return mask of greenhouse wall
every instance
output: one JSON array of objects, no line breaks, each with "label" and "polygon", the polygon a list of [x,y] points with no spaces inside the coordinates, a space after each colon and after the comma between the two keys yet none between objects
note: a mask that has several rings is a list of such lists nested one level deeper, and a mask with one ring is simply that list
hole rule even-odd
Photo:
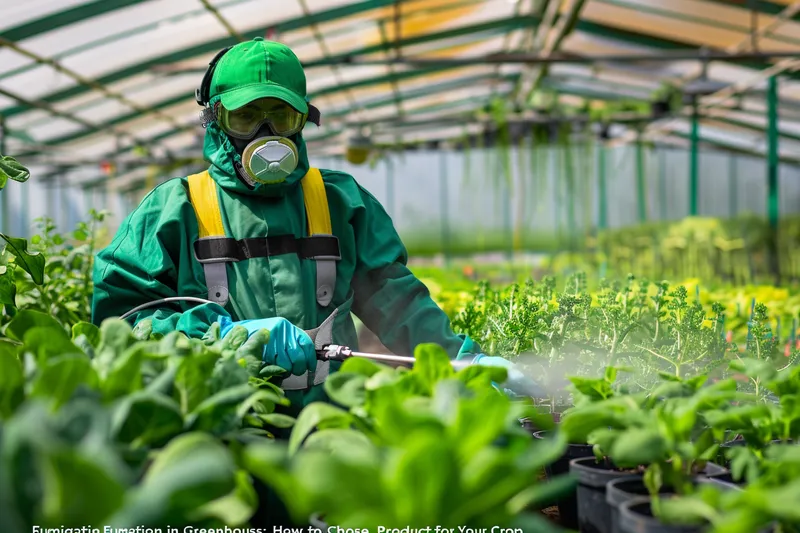
[{"label": "greenhouse wall", "polygon": [[[579,236],[597,227],[600,217],[598,152],[595,146],[456,150],[413,151],[378,161],[375,165],[352,165],[339,158],[312,158],[312,165],[348,172],[384,205],[407,245],[415,253],[503,250],[516,246],[525,249],[549,249],[563,245],[570,235]],[[92,207],[113,212],[112,227],[134,208],[146,190],[121,195],[103,187],[87,188],[63,185],[83,175],[78,170],[57,176],[42,175],[41,169],[32,168],[32,180],[26,184],[11,184],[0,208],[4,233],[28,236],[33,220],[46,215],[54,219],[61,230],[72,229]],[[704,151],[700,156],[699,215],[723,217],[744,213],[766,215],[766,166],[761,158]],[[645,188],[646,220],[675,220],[689,214],[689,153],[685,150],[644,148],[642,165]],[[606,227],[618,227],[640,223],[637,181],[637,150],[635,145],[606,149]],[[779,187],[781,215],[800,212],[800,166],[781,165]]]}]

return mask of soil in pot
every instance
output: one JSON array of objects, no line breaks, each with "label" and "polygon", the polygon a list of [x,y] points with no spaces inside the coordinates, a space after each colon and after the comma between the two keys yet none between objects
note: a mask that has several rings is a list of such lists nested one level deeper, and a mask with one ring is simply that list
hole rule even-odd
[{"label": "soil in pot", "polygon": [[570,461],[570,471],[578,480],[577,494],[578,520],[578,527],[582,533],[615,533],[611,528],[611,508],[606,499],[606,485],[611,481],[623,478],[641,478],[641,472],[634,470],[621,470],[612,464],[605,462],[598,463],[594,456],[579,458]]},{"label": "soil in pot", "polygon": [[[566,451],[561,457],[551,464],[545,467],[546,478],[550,479],[560,475],[568,474],[570,471],[570,460],[578,458],[593,457],[592,445],[582,444],[569,444]],[[557,505],[559,516],[559,522],[562,526],[570,529],[574,529],[578,528],[578,519],[577,490],[572,492],[557,502],[552,502]],[[534,437],[538,439],[546,439],[549,432],[545,431],[541,431],[534,434]]]},{"label": "soil in pot", "polygon": [[665,524],[653,516],[650,499],[648,498],[635,498],[622,503],[619,507],[619,529],[613,533],[700,533],[705,529],[706,525],[698,525],[694,526],[684,525],[673,525]]}]

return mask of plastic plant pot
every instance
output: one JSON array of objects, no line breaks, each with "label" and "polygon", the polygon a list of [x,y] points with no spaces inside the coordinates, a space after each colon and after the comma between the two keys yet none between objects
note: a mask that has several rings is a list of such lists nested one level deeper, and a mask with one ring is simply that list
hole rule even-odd
[{"label": "plastic plant pot", "polygon": [[613,533],[700,533],[707,527],[704,525],[675,525],[665,524],[653,516],[650,499],[644,497],[631,499],[623,503],[619,507],[619,529]]},{"label": "plastic plant pot", "polygon": [[[545,467],[545,472],[548,479],[551,479],[557,476],[570,473],[570,461],[578,458],[593,457],[593,446],[584,444],[569,444],[564,454],[558,459],[551,464]],[[577,491],[573,491],[567,496],[556,502],[559,511],[560,523],[564,528],[574,529],[578,528],[578,512]],[[548,431],[541,431],[533,434],[535,439],[543,439],[547,438]]]},{"label": "plastic plant pot", "polygon": [[617,470],[615,466],[605,463],[597,463],[595,456],[571,459],[569,465],[570,471],[578,480],[577,494],[578,524],[581,533],[616,533],[611,528],[611,508],[606,499],[606,487],[609,482],[622,478],[631,478],[635,479],[642,476],[634,472],[626,472]]},{"label": "plastic plant pot", "polygon": [[[606,489],[606,503],[610,506],[611,520],[611,532],[618,532],[620,528],[619,523],[619,508],[621,504],[633,499],[646,498],[650,498],[650,494],[642,476],[635,476],[615,479],[607,484]],[[663,487],[659,492],[660,495],[672,494],[672,488]]]}]

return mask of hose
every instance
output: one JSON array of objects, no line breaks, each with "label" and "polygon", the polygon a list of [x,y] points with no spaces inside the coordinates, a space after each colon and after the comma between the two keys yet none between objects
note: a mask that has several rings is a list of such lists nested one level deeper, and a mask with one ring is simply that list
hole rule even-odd
[{"label": "hose", "polygon": [[212,301],[194,297],[168,297],[143,304],[134,308],[124,314],[119,318],[124,320],[133,314],[141,310],[158,305],[169,303],[182,301],[191,302],[202,304],[208,303],[211,304],[215,304]]}]

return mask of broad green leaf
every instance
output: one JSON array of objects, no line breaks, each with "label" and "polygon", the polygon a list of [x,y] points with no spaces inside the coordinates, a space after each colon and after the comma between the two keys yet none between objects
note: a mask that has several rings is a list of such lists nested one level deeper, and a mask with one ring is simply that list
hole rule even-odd
[{"label": "broad green leaf", "polygon": [[13,414],[24,399],[24,381],[23,367],[13,347],[5,343],[0,343],[0,418],[5,419],[9,417]]},{"label": "broad green leaf", "polygon": [[114,361],[123,354],[123,353],[134,340],[132,336],[132,328],[127,322],[117,319],[105,319],[100,326],[100,341],[97,351],[96,362],[96,366],[101,376],[105,376]]},{"label": "broad green leaf", "polygon": [[[459,494],[453,490],[453,483],[460,478],[461,468],[459,458],[447,442],[434,433],[428,434],[418,433],[404,445],[401,454],[391,467],[390,481],[395,507],[402,509],[413,509],[413,517],[423,524],[438,524],[443,511],[457,507]],[[486,487],[488,493],[497,487]]]},{"label": "broad green leaf", "polygon": [[306,438],[315,428],[345,428],[350,425],[351,415],[347,412],[335,406],[319,402],[315,402],[306,406],[299,415],[292,431],[289,442],[289,449],[290,453],[295,453]]},{"label": "broad green leaf", "polygon": [[3,266],[0,275],[0,304],[11,306],[16,306],[16,286],[14,272],[6,266]]},{"label": "broad green leaf", "polygon": [[139,391],[122,399],[114,412],[114,435],[119,441],[131,444],[134,448],[151,446],[157,447],[162,445],[183,431],[184,423],[179,407],[174,400],[162,394],[145,391]]},{"label": "broad green leaf", "polygon": [[312,433],[305,441],[303,445],[303,450],[322,450],[334,454],[345,452],[351,453],[357,450],[361,454],[376,453],[377,450],[367,436],[361,431],[349,429],[330,428],[332,429],[325,429]]},{"label": "broad green leaf", "polygon": [[258,375],[262,378],[269,379],[275,376],[280,376],[284,374],[288,374],[287,370],[279,366],[275,365],[266,365],[261,368]]},{"label": "broad green leaf", "polygon": [[244,418],[252,409],[256,414],[263,415],[273,412],[277,405],[287,406],[291,404],[286,397],[282,395],[282,391],[277,392],[269,389],[260,389],[255,391],[237,406],[236,414],[238,418]]},{"label": "broad green leaf", "polygon": [[191,519],[196,520],[210,518],[214,518],[227,525],[246,525],[258,507],[259,499],[248,474],[244,469],[235,473],[235,489],[229,494],[208,503],[198,508],[196,512],[191,513]]},{"label": "broad green leaf", "polygon": [[421,344],[416,347],[414,356],[415,358],[413,373],[421,379],[425,386],[432,390],[436,383],[444,379],[452,377],[455,373],[452,363],[444,349],[440,345],[430,344]]},{"label": "broad green leaf", "polygon": [[577,479],[569,475],[562,475],[552,479],[548,479],[547,483],[542,483],[530,486],[519,493],[510,500],[507,505],[508,510],[511,514],[516,515],[527,510],[538,510],[557,502],[571,495],[577,486]]},{"label": "broad green leaf", "polygon": [[217,435],[221,435],[240,427],[244,413],[240,413],[238,408],[240,404],[259,392],[247,384],[243,384],[222,390],[201,402],[187,419],[187,426],[194,431],[207,431]]},{"label": "broad green leaf", "polygon": [[18,341],[22,341],[26,331],[35,328],[49,328],[63,332],[63,328],[55,318],[48,314],[33,310],[26,309],[17,313],[15,317],[10,321],[4,333],[10,338]]},{"label": "broad green leaf", "polygon": [[194,411],[199,404],[211,394],[210,377],[219,356],[213,352],[208,351],[197,354],[193,354],[181,360],[175,378],[175,387],[179,395],[181,410],[185,415]]},{"label": "broad green leaf", "polygon": [[332,401],[346,407],[355,407],[365,404],[366,396],[365,384],[367,380],[367,376],[360,374],[346,373],[341,370],[329,376],[324,385],[325,391]]},{"label": "broad green leaf", "polygon": [[44,283],[45,257],[39,253],[30,254],[27,250],[28,243],[25,239],[12,237],[0,233],[0,238],[6,241],[7,245],[6,249],[15,256],[15,263],[32,277],[31,278],[36,285],[41,285]]},{"label": "broad green leaf", "polygon": [[211,374],[210,385],[211,394],[223,391],[226,389],[246,384],[249,382],[249,375],[247,370],[238,364],[234,357],[224,357],[217,360]]},{"label": "broad green leaf", "polygon": [[66,332],[62,328],[44,327],[34,327],[25,331],[23,338],[24,351],[35,354],[40,364],[46,360],[68,354],[79,354],[88,360],[88,356],[72,342]]},{"label": "broad green leaf", "polygon": [[142,389],[142,365],[148,345],[134,345],[123,352],[121,356],[113,361],[101,385],[102,390],[106,399],[115,399],[138,390]]},{"label": "broad green leaf", "polygon": [[83,335],[93,347],[97,348],[99,345],[101,336],[99,328],[93,324],[81,321],[72,326],[72,340],[74,341]]},{"label": "broad green leaf", "polygon": [[81,528],[88,524],[100,524],[123,504],[125,490],[118,480],[90,457],[84,456],[74,449],[63,449],[43,454],[39,457],[42,479],[42,526],[49,527]]},{"label": "broad green leaf", "polygon": [[229,451],[210,435],[187,434],[172,440],[158,455],[145,476],[144,481],[131,492],[125,505],[106,523],[115,528],[158,527],[184,521],[193,513],[208,504],[231,494],[237,487],[236,465]]},{"label": "broad green leaf", "polygon": [[257,417],[267,424],[274,427],[281,428],[287,428],[291,427],[296,423],[296,419],[290,416],[284,414],[278,413],[271,413],[267,414],[261,414]]},{"label": "broad green leaf", "polygon": [[359,357],[350,357],[343,362],[338,372],[344,373],[359,374],[368,377],[370,377],[379,372],[388,369],[389,367],[367,359]]},{"label": "broad green leaf", "polygon": [[48,398],[54,400],[54,407],[58,408],[69,400],[78,388],[82,386],[93,388],[97,387],[97,376],[87,356],[82,354],[69,354],[49,359],[41,363],[39,368],[32,382],[31,396],[36,397]]},{"label": "broad green leaf", "polygon": [[641,465],[647,465],[664,459],[668,449],[666,440],[659,432],[653,429],[632,429],[621,434],[614,442],[609,454],[614,463],[622,467],[633,467]]}]

